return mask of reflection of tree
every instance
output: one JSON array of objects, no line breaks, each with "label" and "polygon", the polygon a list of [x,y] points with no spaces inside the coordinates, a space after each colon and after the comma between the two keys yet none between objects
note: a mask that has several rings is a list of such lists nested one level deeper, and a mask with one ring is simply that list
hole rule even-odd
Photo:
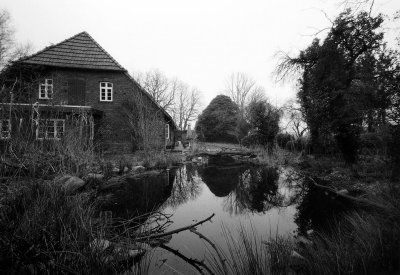
[{"label": "reflection of tree", "polygon": [[112,191],[111,198],[104,202],[102,208],[103,211],[112,211],[113,218],[123,218],[128,219],[148,213],[152,211],[157,211],[162,204],[167,200],[171,191],[171,180],[174,179],[174,171],[170,171],[169,173],[165,172],[156,175],[138,176],[124,179],[125,182],[117,189]]},{"label": "reflection of tree", "polygon": [[231,214],[242,214],[246,212],[264,212],[272,208],[272,207],[281,206],[284,198],[281,194],[278,193],[278,183],[279,173],[277,168],[271,167],[251,167],[251,168],[243,172],[238,179],[238,183],[233,191],[224,201],[224,209]]},{"label": "reflection of tree", "polygon": [[325,191],[309,183],[310,179],[309,178],[305,178],[303,183],[305,191],[300,202],[297,207],[297,211],[295,215],[295,222],[298,226],[298,234],[306,234],[307,230],[312,229],[325,230],[329,230],[330,227],[329,222],[334,217],[342,213],[351,209],[351,206],[339,197],[335,198],[329,196],[329,194]]},{"label": "reflection of tree", "polygon": [[238,184],[239,178],[246,169],[247,168],[242,166],[240,167],[213,167],[199,168],[198,172],[200,176],[203,181],[208,187],[213,194],[218,197],[225,197],[229,195],[235,188]]},{"label": "reflection of tree", "polygon": [[197,178],[196,180],[194,167],[191,165],[187,165],[181,167],[176,170],[175,180],[172,186],[171,195],[163,206],[169,206],[175,208],[182,204],[187,202],[187,201],[195,199],[201,192],[201,187]]}]

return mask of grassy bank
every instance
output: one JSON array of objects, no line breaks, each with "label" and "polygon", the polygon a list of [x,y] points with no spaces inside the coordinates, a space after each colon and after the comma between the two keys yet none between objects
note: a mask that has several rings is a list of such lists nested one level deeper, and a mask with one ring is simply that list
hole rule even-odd
[{"label": "grassy bank", "polygon": [[[134,257],[128,257],[129,251],[140,251],[139,247],[135,244],[130,231],[121,234],[109,223],[103,219],[99,218],[99,206],[93,201],[93,194],[87,193],[70,196],[52,182],[31,181],[29,182],[14,182],[1,185],[0,210],[0,268],[3,274],[19,274],[32,273],[39,274],[47,273],[112,274],[118,273],[124,270],[131,270]],[[96,240],[109,240],[115,243],[124,243],[117,249],[109,244],[105,250],[100,246],[94,246]],[[146,274],[146,265],[134,266],[134,272],[138,274]]]},{"label": "grassy bank", "polygon": [[[224,260],[215,255],[211,256],[215,273],[220,274],[226,274],[224,268],[229,270],[228,274],[286,274],[290,273],[301,274],[395,274],[399,273],[400,253],[400,183],[390,181],[390,170],[380,158],[366,158],[359,162],[357,166],[348,167],[339,159],[326,158],[316,159],[314,157],[297,155],[297,160],[290,163],[298,172],[306,177],[314,177],[319,179],[331,189],[343,192],[351,197],[361,199],[363,203],[354,202],[354,207],[332,217],[326,217],[325,226],[293,237],[279,237],[265,238],[255,237],[252,232],[246,232],[240,227],[240,239],[232,239],[229,233],[224,234],[229,249],[224,254]],[[267,165],[280,163],[281,156],[272,154],[266,154],[260,153],[256,157],[264,157]],[[333,199],[339,196],[332,192]]]}]

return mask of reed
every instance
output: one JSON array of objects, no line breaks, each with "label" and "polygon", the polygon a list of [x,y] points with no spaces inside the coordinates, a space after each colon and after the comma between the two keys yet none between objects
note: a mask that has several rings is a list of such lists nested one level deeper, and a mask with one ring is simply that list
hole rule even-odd
[{"label": "reed", "polygon": [[[36,274],[70,273],[89,274],[115,274],[127,270],[132,270],[139,274],[147,274],[149,261],[141,261],[141,265],[134,265],[133,257],[126,257],[129,249],[135,245],[135,239],[131,231],[120,232],[108,222],[101,218],[99,205],[93,199],[94,193],[85,193],[72,196],[68,196],[60,187],[51,182],[35,181],[33,182],[13,182],[8,185],[2,184],[0,212],[0,270],[5,274],[31,273]],[[110,240],[114,243],[123,243],[121,250],[111,246],[103,249],[93,249],[94,240]]]}]

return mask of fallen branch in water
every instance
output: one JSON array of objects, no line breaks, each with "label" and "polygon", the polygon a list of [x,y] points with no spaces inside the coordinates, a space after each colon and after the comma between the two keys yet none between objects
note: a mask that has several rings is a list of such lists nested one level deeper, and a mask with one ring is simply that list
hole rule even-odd
[{"label": "fallen branch in water", "polygon": [[193,233],[199,236],[201,240],[202,239],[203,239],[208,243],[209,243],[212,248],[216,251],[217,255],[219,258],[221,263],[222,263],[224,271],[224,274],[228,274],[228,271],[226,265],[226,259],[223,258],[216,245],[209,239],[205,236],[199,232],[194,228],[190,230]]},{"label": "fallen branch in water", "polygon": [[[150,235],[157,234],[164,231],[172,222],[170,219],[173,214],[167,214],[157,211],[152,212],[148,213],[126,220],[122,219],[115,219],[114,221],[117,225],[111,225],[110,228],[123,231],[117,235],[122,235],[128,233],[135,235],[138,230],[143,227],[148,228],[144,225],[152,225],[157,224],[149,229],[148,229],[140,233],[143,235]],[[143,223],[142,219],[146,219],[147,220]]]},{"label": "fallen branch in water", "polygon": [[339,197],[352,201],[361,205],[372,207],[375,207],[381,209],[387,209],[387,206],[381,204],[365,199],[358,198],[345,194],[341,193],[330,187],[318,184],[312,177],[308,177],[313,185],[318,188],[323,189],[334,194]]},{"label": "fallen branch in water", "polygon": [[194,224],[180,228],[167,232],[163,233],[155,234],[152,235],[139,237],[135,238],[135,241],[150,240],[148,239],[160,238],[171,235],[176,234],[183,231],[189,230],[206,222],[212,219],[215,215],[214,212],[211,216]]},{"label": "fallen branch in water", "polygon": [[172,253],[178,257],[182,259],[186,262],[191,265],[198,270],[200,274],[204,274],[203,270],[199,267],[201,266],[202,267],[210,273],[208,274],[213,274],[213,272],[205,265],[203,261],[200,261],[196,259],[189,258],[184,255],[177,250],[171,248],[163,244],[161,244],[160,247]]}]

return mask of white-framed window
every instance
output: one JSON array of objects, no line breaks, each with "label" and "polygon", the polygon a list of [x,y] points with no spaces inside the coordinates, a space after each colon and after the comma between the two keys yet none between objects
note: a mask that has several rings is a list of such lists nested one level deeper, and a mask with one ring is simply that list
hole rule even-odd
[{"label": "white-framed window", "polygon": [[110,82],[100,82],[100,101],[110,102],[113,101],[113,84]]},{"label": "white-framed window", "polygon": [[1,119],[0,122],[0,139],[9,139],[11,136],[11,120],[9,119]]},{"label": "white-framed window", "polygon": [[165,124],[165,136],[166,140],[169,140],[170,138],[170,126],[167,122],[167,124]]},{"label": "white-framed window", "polygon": [[63,119],[40,119],[39,122],[38,126],[36,130],[36,139],[40,140],[47,139],[54,139],[58,140],[62,138],[64,134],[65,128],[65,120]]},{"label": "white-framed window", "polygon": [[52,99],[53,97],[53,80],[51,79],[45,79],[44,82],[39,84],[39,99]]}]

